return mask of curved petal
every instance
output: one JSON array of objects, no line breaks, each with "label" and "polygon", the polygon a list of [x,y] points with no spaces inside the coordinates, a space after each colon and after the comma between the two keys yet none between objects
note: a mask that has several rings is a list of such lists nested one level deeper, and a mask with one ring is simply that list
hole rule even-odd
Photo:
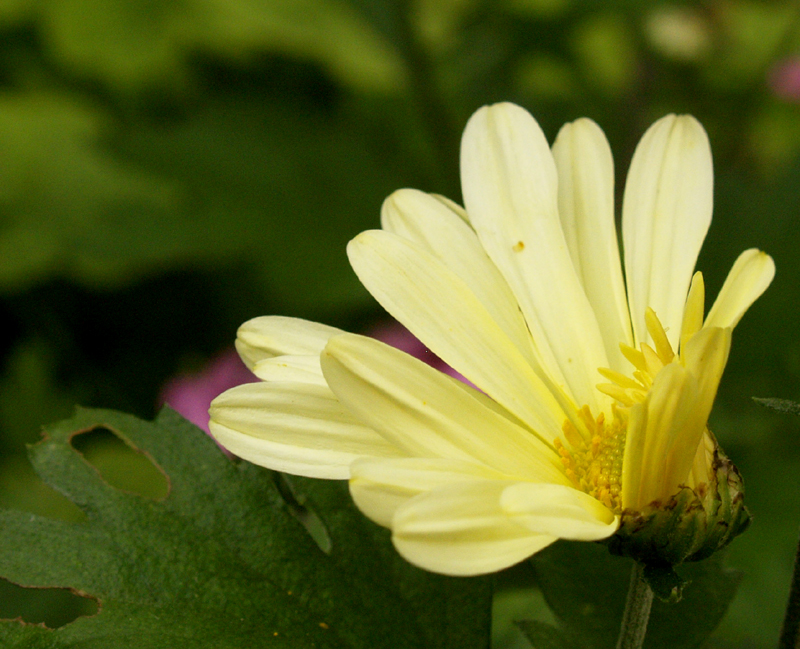
[{"label": "curved petal", "polygon": [[311,383],[327,387],[320,365],[319,354],[304,356],[293,356],[285,355],[262,359],[255,363],[252,369],[253,373],[262,381],[273,382],[288,382]]},{"label": "curved petal", "polygon": [[535,358],[530,334],[512,292],[502,276],[486,254],[472,228],[448,206],[434,197],[417,190],[405,189],[394,193],[384,202],[382,210],[382,226],[384,230],[399,235],[416,243],[441,261],[465,283],[508,337],[530,364],[540,364]]},{"label": "curved petal", "polygon": [[[730,353],[732,332],[731,328],[711,327],[704,327],[700,332],[689,340],[681,356],[682,361],[687,369],[696,379],[698,394],[691,420],[686,427],[676,445],[684,444],[687,448],[698,446],[701,436],[705,431],[717,392]],[[681,454],[668,461],[667,471],[675,475],[674,481],[682,482],[689,471],[695,457]]]},{"label": "curved petal", "polygon": [[426,570],[454,576],[468,576],[494,572],[518,563],[555,541],[557,537],[537,534],[510,520],[500,505],[500,498],[509,482],[481,480],[448,485],[420,495],[410,500],[396,511],[392,524],[394,545],[400,554],[410,562]]},{"label": "curved petal", "polygon": [[591,120],[583,118],[563,126],[553,145],[553,154],[558,174],[558,208],[562,226],[573,264],[597,319],[611,369],[619,371],[626,369],[627,364],[619,348],[621,342],[632,347],[633,341],[617,237],[614,210],[614,172],[612,154],[606,138],[599,126]]},{"label": "curved petal", "polygon": [[420,494],[446,485],[481,480],[508,480],[508,477],[479,463],[448,458],[365,458],[354,461],[351,467],[350,492],[358,508],[380,526],[390,527],[395,511],[410,499]]},{"label": "curved petal", "polygon": [[673,349],[678,348],[684,305],[696,261],[711,220],[713,201],[713,166],[708,138],[702,126],[693,117],[670,115],[659,120],[646,132],[635,151],[625,187],[622,215],[622,224],[628,294],[633,331],[637,344],[649,341],[644,315],[647,307],[652,307],[663,325]]},{"label": "curved petal", "polygon": [[[561,436],[561,426],[566,417],[565,412],[574,412],[575,406],[555,387],[546,385],[462,280],[437,259],[416,244],[391,233],[380,231],[368,231],[357,236],[348,246],[350,261],[361,282],[385,309],[427,345],[429,349],[548,441]],[[556,399],[555,394],[561,397],[561,404]]]},{"label": "curved petal", "polygon": [[283,355],[319,355],[330,337],[342,333],[342,330],[318,323],[301,319],[281,316],[264,316],[252,319],[242,324],[237,332],[236,348],[242,359],[251,370],[260,359]]},{"label": "curved petal", "polygon": [[711,327],[727,327],[734,328],[744,314],[755,301],[767,289],[775,275],[775,265],[773,259],[767,254],[756,249],[750,249],[743,252],[737,259],[730,271],[717,298],[707,316],[704,326]]},{"label": "curved petal", "polygon": [[622,507],[642,511],[652,502],[668,498],[678,492],[678,485],[687,480],[700,442],[705,431],[705,420],[701,421],[704,396],[691,372],[678,363],[670,363],[659,372],[645,401],[633,407],[630,412],[623,462],[622,485]]},{"label": "curved petal", "polygon": [[518,483],[507,488],[501,496],[501,505],[505,512],[516,522],[539,534],[543,534],[565,539],[591,541],[607,538],[617,531],[619,520],[604,504],[587,494],[572,487],[553,484]]},{"label": "curved petal", "polygon": [[211,404],[209,428],[212,434],[222,446],[236,455],[256,464],[272,469],[316,478],[345,479],[350,477],[349,465],[354,459],[367,456],[388,457],[402,457],[404,453],[355,419],[337,400],[327,387],[304,383],[252,383],[238,386],[217,397]]},{"label": "curved petal", "polygon": [[526,479],[568,483],[559,458],[553,447],[543,443],[528,431],[514,424],[470,395],[473,390],[418,360],[375,340],[350,333],[332,338],[321,356],[323,373],[339,400],[354,415],[396,446],[417,457],[448,458],[480,463],[499,471]]},{"label": "curved petal", "polygon": [[588,404],[596,413],[601,405],[605,408],[611,402],[593,388],[598,379],[597,368],[607,366],[608,362],[596,319],[573,266],[558,216],[556,167],[550,150],[537,122],[523,109],[509,103],[481,108],[470,120],[463,135],[461,151],[461,176],[466,209],[483,246],[514,292],[544,364],[556,383],[562,383],[577,405]]}]

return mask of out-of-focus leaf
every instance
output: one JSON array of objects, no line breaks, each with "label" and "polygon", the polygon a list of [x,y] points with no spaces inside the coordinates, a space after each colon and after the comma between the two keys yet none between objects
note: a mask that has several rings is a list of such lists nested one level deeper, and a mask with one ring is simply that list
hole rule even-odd
[{"label": "out-of-focus leaf", "polygon": [[[184,200],[173,220],[159,225],[155,236],[187,258],[246,259],[262,270],[268,293],[277,297],[287,311],[310,313],[365,303],[367,296],[349,266],[345,253],[346,243],[361,230],[378,226],[381,201],[399,186],[390,150],[377,151],[362,128],[345,117],[308,112],[302,107],[257,98],[231,97],[210,103],[185,121],[167,128],[141,126],[123,133],[114,147],[125,162],[166,179],[180,189]],[[117,241],[113,249],[124,255],[124,241]],[[147,230],[136,228],[141,239],[147,241]]]},{"label": "out-of-focus leaf", "polygon": [[[328,530],[332,545],[328,552],[322,551],[280,497],[271,473],[247,463],[232,463],[207,435],[167,409],[152,424],[115,412],[80,410],[74,418],[46,428],[47,437],[32,449],[31,459],[40,475],[81,507],[86,514],[85,521],[70,523],[13,511],[0,511],[0,575],[25,586],[70,587],[99,601],[100,612],[55,630],[0,621],[0,642],[8,648],[62,647],[168,649],[179,647],[212,649],[263,646],[302,648],[484,648],[488,641],[490,586],[488,579],[452,579],[425,573],[403,562],[391,547],[387,534],[363,517],[352,504],[345,484],[297,480],[297,488]],[[69,444],[74,435],[99,428],[106,429],[148,454],[169,479],[170,491],[166,499],[154,500],[112,488]]]},{"label": "out-of-focus leaf", "polygon": [[399,185],[391,152],[371,144],[364,127],[340,115],[330,115],[262,97],[228,97],[207,104],[186,118],[160,127],[134,123],[117,136],[113,151],[105,144],[101,115],[59,97],[6,97],[0,108],[0,144],[7,157],[0,176],[0,210],[6,217],[0,229],[0,290],[17,290],[52,276],[65,276],[92,286],[113,286],[157,272],[194,265],[249,262],[262,271],[265,294],[277,296],[285,309],[308,313],[365,302],[366,295],[350,269],[344,253],[346,242],[361,230],[378,225],[381,200]]},{"label": "out-of-focus leaf", "polygon": [[0,0],[0,28],[8,24],[13,24],[30,14],[31,4],[28,0]]},{"label": "out-of-focus leaf", "polygon": [[618,96],[630,87],[634,80],[637,64],[637,54],[634,35],[628,21],[620,14],[609,13],[590,16],[578,25],[573,36],[573,46],[580,60],[584,75],[598,90],[611,96]]},{"label": "out-of-focus leaf", "polygon": [[199,51],[241,61],[257,53],[277,53],[319,64],[342,83],[363,90],[397,91],[405,82],[403,65],[394,51],[364,19],[346,3],[333,0],[193,0],[157,3],[146,0],[55,0],[42,5],[39,13],[45,45],[57,62],[77,77],[95,79],[126,95],[154,88],[187,85],[188,61]]},{"label": "out-of-focus leaf", "polygon": [[[124,268],[135,248],[130,245],[130,226],[146,221],[154,224],[162,221],[177,199],[174,190],[164,181],[131,168],[125,168],[100,149],[99,142],[107,125],[101,113],[74,99],[56,94],[32,93],[16,95],[0,95],[0,149],[4,152],[0,178],[0,291],[18,290],[33,282],[52,275],[104,278]],[[126,238],[128,253],[122,256],[106,247],[109,234]]]},{"label": "out-of-focus leaf", "polygon": [[796,26],[800,6],[791,0],[781,0],[766,3],[749,0],[736,0],[726,3],[718,15],[718,51],[705,70],[707,83],[713,88],[731,90],[745,88],[748,83],[761,83],[764,72],[776,55],[781,55],[781,45],[786,41],[789,29]]},{"label": "out-of-focus leaf", "polygon": [[56,379],[51,351],[41,338],[19,343],[8,356],[0,384],[0,428],[2,432],[2,441],[9,446],[13,452],[23,453],[25,443],[33,442],[39,438],[43,421],[53,421],[68,415],[73,411],[76,395],[67,393]]},{"label": "out-of-focus leaf", "polygon": [[[579,638],[579,646],[597,649],[614,649],[619,631],[632,564],[630,560],[611,556],[601,544],[558,542],[532,559],[542,591],[560,625]],[[737,572],[723,568],[718,554],[709,560],[681,565],[678,570],[689,583],[684,589],[682,601],[672,604],[654,600],[644,646],[651,649],[662,648],[676,649],[700,647],[721,621],[734,595],[742,575]]]},{"label": "out-of-focus leaf", "polygon": [[752,130],[750,137],[752,150],[758,157],[766,172],[770,173],[777,168],[782,168],[795,160],[800,149],[800,118],[797,105],[771,101],[762,109],[750,125]]},{"label": "out-of-focus leaf", "polygon": [[[497,583],[495,587],[495,592],[493,600],[492,625],[492,647],[507,649],[528,649],[529,643],[519,625],[520,620],[534,621],[554,627],[555,620],[541,592],[537,587],[529,586],[503,587],[502,583]],[[516,574],[519,569],[506,572],[505,576]]]},{"label": "out-of-focus leaf", "polygon": [[564,629],[560,629],[547,624],[533,620],[518,622],[518,625],[533,649],[577,649],[581,645],[576,645]]}]

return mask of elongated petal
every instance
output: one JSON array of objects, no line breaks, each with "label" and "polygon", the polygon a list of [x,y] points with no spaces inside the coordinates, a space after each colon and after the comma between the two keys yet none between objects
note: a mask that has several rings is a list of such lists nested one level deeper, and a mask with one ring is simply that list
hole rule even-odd
[{"label": "elongated petal", "polygon": [[327,386],[320,367],[319,354],[311,356],[278,356],[260,360],[253,366],[253,372],[261,381],[280,382],[289,382],[312,383],[323,386]]},{"label": "elongated petal", "polygon": [[675,444],[676,451],[665,459],[665,483],[678,485],[685,483],[687,475],[691,472],[697,458],[686,452],[677,452],[681,445],[686,448],[702,446],[702,437],[707,434],[707,424],[730,351],[732,328],[706,327],[689,340],[682,354],[682,359],[687,369],[696,379],[698,392],[697,399],[690,417]]},{"label": "elongated petal", "polygon": [[756,249],[750,249],[743,252],[737,259],[727,277],[719,294],[706,319],[704,326],[713,327],[727,327],[734,328],[744,314],[755,301],[766,289],[774,278],[775,270],[774,262],[770,256]]},{"label": "elongated petal", "polygon": [[618,520],[612,512],[596,499],[570,486],[551,484],[518,483],[505,489],[501,497],[501,505],[506,513],[516,522],[528,528],[533,532],[573,540],[597,540],[609,537],[617,530]]},{"label": "elongated petal", "polygon": [[534,533],[510,519],[500,505],[501,494],[510,483],[481,480],[448,485],[417,496],[398,509],[392,523],[394,546],[407,560],[421,568],[448,575],[465,576],[489,573],[514,565],[555,541],[556,537]]},{"label": "elongated petal", "polygon": [[625,262],[632,325],[637,344],[648,340],[645,322],[645,309],[651,306],[666,329],[673,350],[678,347],[684,305],[696,260],[711,221],[713,197],[713,172],[710,146],[704,129],[693,117],[669,115],[656,122],[644,135],[634,154],[624,192],[622,219]]},{"label": "elongated petal", "polygon": [[509,103],[481,108],[470,120],[462,138],[461,169],[465,206],[483,246],[514,292],[545,366],[557,383],[562,381],[576,403],[588,405],[595,411],[609,402],[593,388],[598,379],[597,368],[608,366],[603,342],[594,314],[575,271],[559,220],[557,202],[557,176],[552,154],[537,123],[526,111]]},{"label": "elongated petal", "polygon": [[403,453],[353,417],[337,400],[327,387],[304,383],[253,383],[239,386],[225,392],[212,402],[210,410],[210,431],[219,443],[234,454],[254,463],[272,469],[312,477],[336,479],[350,478],[349,464],[355,459],[361,457],[401,457]]},{"label": "elongated petal", "polygon": [[[622,485],[622,507],[642,510],[653,501],[671,496],[676,492],[680,480],[667,484],[668,479],[672,474],[667,470],[677,452],[688,455],[690,468],[704,428],[699,431],[686,429],[691,420],[698,398],[697,382],[691,374],[678,363],[671,363],[659,372],[645,401],[633,407],[630,414],[623,462]],[[694,437],[693,445],[681,444],[688,437]]]},{"label": "elongated petal", "polygon": [[252,369],[259,360],[282,355],[319,355],[330,337],[342,333],[339,329],[318,323],[300,319],[280,316],[264,316],[252,319],[241,325],[237,333],[236,348],[248,368]]},{"label": "elongated petal", "polygon": [[382,211],[382,223],[383,229],[415,242],[442,262],[462,280],[486,309],[489,314],[529,362],[535,364],[534,352],[529,332],[512,292],[500,273],[485,253],[475,233],[469,225],[442,201],[417,190],[406,189],[395,192],[384,203]]},{"label": "elongated petal", "polygon": [[698,271],[693,276],[686,302],[681,331],[680,349],[682,350],[691,338],[702,328],[705,306],[705,287],[702,273]]},{"label": "elongated petal", "polygon": [[448,458],[401,458],[397,459],[367,458],[354,461],[351,467],[350,492],[357,506],[376,523],[389,528],[396,510],[410,499],[420,494],[446,485],[481,480],[508,480],[508,477],[480,463]]},{"label": "elongated petal", "polygon": [[[358,235],[347,247],[352,266],[363,284],[385,309],[427,345],[429,349],[548,441],[560,436],[564,413],[574,411],[575,407],[555,386],[545,384],[463,281],[440,261],[413,242],[388,232],[370,231]],[[561,394],[562,402],[556,401],[554,394]]]},{"label": "elongated petal", "polygon": [[399,448],[414,456],[433,458],[447,458],[482,463],[499,471],[526,479],[567,483],[558,457],[553,448],[539,441],[534,435],[488,408],[470,395],[473,390],[418,360],[375,340],[351,334],[331,338],[321,357],[322,368],[326,379],[340,401],[357,417]]},{"label": "elongated petal", "polygon": [[627,365],[619,349],[620,342],[633,346],[628,304],[623,279],[614,213],[614,171],[611,150],[601,129],[591,120],[584,118],[563,126],[553,145],[553,153],[558,173],[558,208],[562,226],[573,264],[598,321],[610,367],[619,371],[626,369]]}]

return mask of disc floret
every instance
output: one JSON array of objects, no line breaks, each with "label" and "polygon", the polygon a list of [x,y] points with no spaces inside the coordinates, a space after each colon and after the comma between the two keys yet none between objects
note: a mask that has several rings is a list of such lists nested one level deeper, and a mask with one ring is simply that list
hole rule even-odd
[{"label": "disc floret", "polygon": [[582,435],[576,426],[569,420],[565,421],[562,430],[571,447],[567,448],[560,439],[556,439],[554,444],[559,454],[567,476],[576,487],[599,500],[615,513],[621,513],[622,466],[626,433],[626,414],[614,406],[612,419],[607,420],[603,411],[595,418],[587,405],[576,413],[585,431]]}]

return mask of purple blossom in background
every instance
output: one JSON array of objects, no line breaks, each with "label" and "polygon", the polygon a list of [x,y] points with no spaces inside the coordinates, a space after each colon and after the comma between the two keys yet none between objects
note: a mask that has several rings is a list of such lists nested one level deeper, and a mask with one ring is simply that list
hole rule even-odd
[{"label": "purple blossom in background", "polygon": [[796,103],[800,103],[800,55],[782,60],[775,65],[770,71],[768,82],[773,94],[783,100]]},{"label": "purple blossom in background", "polygon": [[165,384],[159,397],[159,404],[169,406],[190,421],[208,433],[209,416],[208,411],[211,401],[223,391],[244,383],[258,381],[241,360],[234,348],[229,348],[215,357],[198,373],[186,373],[175,376]]},{"label": "purple blossom in background", "polygon": [[[175,376],[164,385],[158,400],[160,405],[168,405],[184,417],[208,433],[209,407],[212,400],[221,393],[240,384],[259,380],[249,371],[233,348],[229,348],[212,359],[201,371],[194,373],[186,373]],[[472,386],[462,375],[455,371],[429,350],[403,326],[396,322],[390,322],[368,331],[367,335],[403,351],[437,369]]]}]

